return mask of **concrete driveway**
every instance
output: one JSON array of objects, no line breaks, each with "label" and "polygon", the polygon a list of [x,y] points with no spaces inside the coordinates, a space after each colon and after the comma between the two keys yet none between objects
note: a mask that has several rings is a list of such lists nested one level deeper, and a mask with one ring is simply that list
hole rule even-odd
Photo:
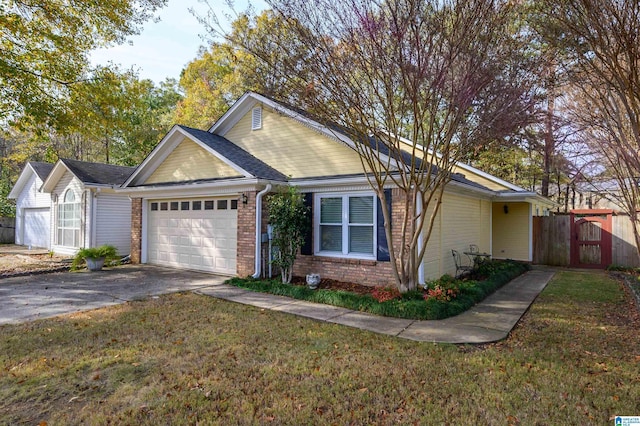
[{"label": "concrete driveway", "polygon": [[119,304],[152,296],[176,292],[197,290],[222,284],[228,277],[209,274],[144,265],[126,265],[97,272],[64,272],[0,279],[0,324],[16,323]]}]

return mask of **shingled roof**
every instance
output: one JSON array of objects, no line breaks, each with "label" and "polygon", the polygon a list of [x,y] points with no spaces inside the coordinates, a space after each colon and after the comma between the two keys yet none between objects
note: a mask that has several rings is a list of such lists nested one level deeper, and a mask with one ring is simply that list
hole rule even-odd
[{"label": "shingled roof", "polygon": [[225,138],[221,136],[205,131],[179,125],[180,128],[206,145],[227,159],[248,172],[255,177],[263,179],[282,181],[288,181],[287,176],[273,168]]},{"label": "shingled roof", "polygon": [[60,159],[61,162],[81,181],[85,184],[112,185],[120,185],[125,182],[128,177],[132,174],[135,169],[134,167],[120,166],[108,164],[96,163],[67,159]]},{"label": "shingled roof", "polygon": [[41,180],[44,181],[47,177],[53,168],[55,164],[44,162],[40,162],[30,161],[29,164]]}]

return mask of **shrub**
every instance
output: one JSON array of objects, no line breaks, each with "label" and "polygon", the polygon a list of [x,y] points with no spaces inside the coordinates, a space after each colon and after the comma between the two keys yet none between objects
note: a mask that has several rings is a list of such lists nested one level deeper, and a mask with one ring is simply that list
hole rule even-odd
[{"label": "shrub", "polygon": [[79,249],[74,258],[71,267],[72,270],[77,270],[81,268],[85,263],[87,258],[94,259],[105,258],[106,264],[118,259],[117,250],[114,246],[110,245],[102,245],[102,246],[90,248],[83,248]]},{"label": "shrub", "polygon": [[297,254],[299,248],[303,245],[305,237],[305,232],[309,226],[309,209],[304,205],[304,201],[301,195],[294,186],[276,193],[269,198],[268,205],[268,215],[270,224],[273,226],[273,246],[278,248],[271,263],[281,269],[281,278],[283,283],[290,283],[292,278],[293,267]]},{"label": "shrub", "polygon": [[352,292],[323,289],[313,291],[304,286],[285,284],[275,280],[264,280],[232,278],[226,283],[257,291],[286,296],[318,303],[323,303],[363,312],[392,317],[423,320],[433,320],[442,319],[460,314],[482,300],[497,289],[530,268],[527,264],[511,261],[489,261],[492,275],[483,281],[467,280],[458,280],[448,275],[427,283],[425,291],[415,290],[402,294],[394,287],[376,288],[371,294],[361,295]]}]

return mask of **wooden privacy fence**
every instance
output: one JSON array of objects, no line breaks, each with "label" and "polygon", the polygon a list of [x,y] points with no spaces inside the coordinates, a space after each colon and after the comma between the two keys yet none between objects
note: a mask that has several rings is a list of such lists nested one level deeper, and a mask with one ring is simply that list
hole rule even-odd
[{"label": "wooden privacy fence", "polygon": [[[581,253],[577,252],[581,248],[576,244],[576,240],[582,240],[581,231],[576,229],[575,225],[584,222],[584,217],[590,216],[584,213],[579,215],[557,215],[533,218],[533,263],[557,266],[567,266],[590,267],[580,264]],[[602,247],[608,253],[600,253],[604,262],[619,266],[632,267],[640,267],[640,260],[637,253],[631,222],[627,215],[609,215],[611,223],[611,237],[610,244]],[[609,233],[608,230],[603,229],[596,234]]]},{"label": "wooden privacy fence", "polygon": [[13,244],[15,241],[15,218],[0,217],[0,244]]}]

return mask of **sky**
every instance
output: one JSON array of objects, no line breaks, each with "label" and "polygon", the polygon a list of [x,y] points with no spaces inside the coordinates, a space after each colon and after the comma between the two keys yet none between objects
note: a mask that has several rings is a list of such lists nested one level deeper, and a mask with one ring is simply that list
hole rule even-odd
[{"label": "sky", "polygon": [[[200,15],[205,16],[208,9],[207,5],[198,0],[169,0],[168,5],[156,13],[160,19],[158,23],[150,21],[144,24],[142,34],[129,37],[130,44],[117,45],[107,49],[95,50],[91,55],[91,60],[94,65],[105,65],[110,62],[121,65],[122,69],[129,69],[133,67],[138,72],[140,79],[151,79],[157,84],[169,77],[179,80],[181,70],[190,62],[197,57],[199,47],[209,45],[202,37],[206,32],[204,26],[188,11],[191,7]],[[212,7],[217,11],[223,12],[228,10],[223,0],[209,0]],[[256,10],[263,10],[267,6],[260,0],[251,1]],[[246,6],[246,0],[235,2],[237,10],[243,10]]]}]

